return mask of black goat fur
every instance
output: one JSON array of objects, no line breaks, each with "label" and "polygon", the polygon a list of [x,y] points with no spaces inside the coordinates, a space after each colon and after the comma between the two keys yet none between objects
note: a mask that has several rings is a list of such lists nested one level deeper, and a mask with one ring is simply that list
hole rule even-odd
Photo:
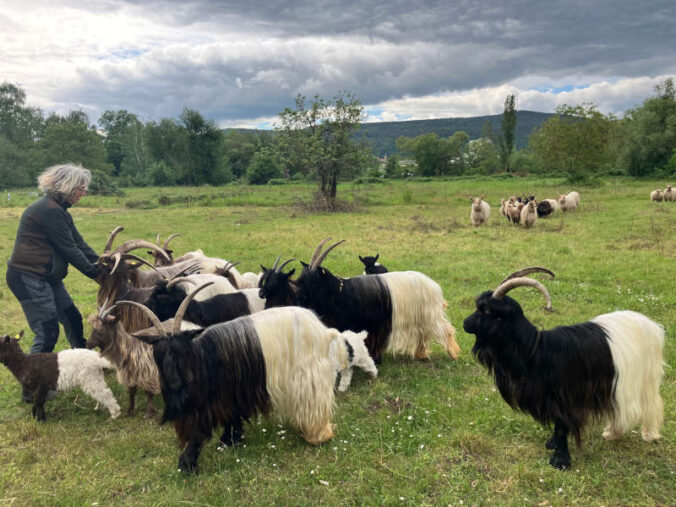
[{"label": "black goat fur", "polygon": [[[225,294],[219,294],[205,300],[191,300],[185,313],[184,319],[204,327],[221,322],[226,322],[251,313],[248,300],[242,292],[233,292]],[[157,284],[144,304],[148,307],[163,321],[174,317],[181,303],[187,295],[186,290],[177,284],[167,291],[167,281],[162,281]]]},{"label": "black goat fur", "polygon": [[487,368],[504,400],[513,408],[525,412],[544,425],[555,424],[554,434],[546,446],[555,451],[550,461],[551,466],[562,469],[571,467],[567,441],[567,433],[572,433],[579,447],[581,440],[581,432],[588,419],[612,413],[616,372],[606,333],[600,325],[590,322],[540,331],[526,319],[520,306],[515,300],[507,296],[501,299],[492,298],[492,292],[487,291],[476,299],[476,311],[465,319],[463,326],[466,332],[477,336],[472,352],[480,364]]},{"label": "black goat fur", "polygon": [[363,257],[359,256],[360,261],[365,265],[365,274],[378,274],[387,273],[388,269],[382,264],[376,264],[379,257],[379,253],[375,256],[367,256]]},{"label": "black goat fur", "polygon": [[227,323],[210,326],[194,340],[189,332],[166,339],[154,339],[153,352],[158,368],[165,407],[161,423],[173,421],[180,447],[185,449],[179,458],[179,469],[185,473],[197,471],[197,460],[204,442],[210,438],[214,428],[220,424],[225,428],[220,441],[227,446],[242,440],[242,423],[259,413],[266,415],[271,411],[271,401],[266,388],[266,369],[262,349],[253,324],[246,318]]}]

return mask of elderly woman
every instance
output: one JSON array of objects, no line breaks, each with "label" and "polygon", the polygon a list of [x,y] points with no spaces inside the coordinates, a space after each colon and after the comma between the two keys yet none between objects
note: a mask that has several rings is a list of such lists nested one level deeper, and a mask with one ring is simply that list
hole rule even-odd
[{"label": "elderly woman", "polygon": [[[99,272],[96,262],[98,255],[83,239],[77,230],[68,209],[75,204],[86,194],[91,178],[90,170],[71,164],[51,166],[38,177],[38,185],[44,196],[28,206],[21,216],[13,252],[8,262],[6,277],[7,285],[19,301],[30,327],[36,335],[29,353],[52,352],[59,336],[59,321],[63,324],[67,338],[72,348],[86,347],[81,314],[74,304],[62,281],[67,276],[68,264],[72,265],[88,277],[95,279]],[[31,402],[31,395],[24,390],[23,401]]]}]

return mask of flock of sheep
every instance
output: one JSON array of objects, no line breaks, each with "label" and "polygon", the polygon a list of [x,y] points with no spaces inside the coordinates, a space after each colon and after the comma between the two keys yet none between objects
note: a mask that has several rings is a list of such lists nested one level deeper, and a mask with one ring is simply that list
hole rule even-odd
[{"label": "flock of sheep", "polygon": [[[527,228],[533,227],[538,219],[552,216],[557,210],[566,211],[575,211],[580,203],[579,192],[573,191],[563,195],[559,195],[557,199],[544,199],[540,201],[536,200],[535,196],[521,196],[513,195],[506,200],[501,198],[500,212],[508,221],[514,224],[519,224]],[[485,225],[489,222],[491,207],[484,199],[484,195],[480,197],[469,197],[472,201],[470,216],[470,223],[474,226]]]},{"label": "flock of sheep", "polygon": [[[78,385],[116,417],[121,410],[103,379],[103,368],[116,368],[118,382],[129,390],[128,416],[134,413],[138,388],[146,393],[146,414],[155,415],[154,396],[161,394],[165,405],[161,421],[173,423],[182,449],[177,466],[184,474],[197,472],[199,455],[214,429],[221,426],[220,444],[230,446],[242,441],[244,423],[258,414],[273,414],[296,428],[305,440],[315,445],[333,438],[334,389],[347,390],[355,365],[375,378],[384,353],[427,360],[430,340],[438,342],[453,360],[460,354],[440,284],[418,271],[390,272],[373,257],[359,257],[366,267],[363,276],[338,277],[321,264],[343,240],[325,247],[330,238],[321,241],[298,275],[287,267],[295,258],[280,263],[282,255],[260,273],[239,273],[234,262],[206,256],[200,249],[177,256],[169,246],[176,234],[163,241],[129,240],[112,249],[121,226],[111,232],[98,263],[101,269],[97,299],[99,311],[88,318],[92,330],[86,350],[24,355],[16,337],[0,336],[0,360],[33,395],[33,416],[45,420],[44,404],[49,390],[65,391]],[[545,447],[554,451],[549,464],[559,469],[569,469],[568,433],[579,443],[582,429],[589,419],[600,416],[608,420],[603,436],[611,441],[641,423],[644,441],[658,439],[664,411],[659,391],[662,375],[663,327],[641,314],[625,311],[602,315],[588,322],[541,331],[528,321],[518,303],[506,294],[519,286],[539,289],[551,309],[551,298],[543,284],[527,275],[540,272],[553,277],[555,273],[537,266],[517,271],[476,299],[476,311],[463,322],[465,331],[476,336],[472,354],[491,373],[506,403],[555,428]],[[556,200],[503,199],[501,213],[513,223],[532,227],[540,213],[576,210],[580,194],[572,191]],[[474,198],[470,218],[473,226],[487,223],[491,207],[481,198]],[[151,263],[131,252],[145,248],[154,259]]]},{"label": "flock of sheep", "polygon": [[663,201],[668,202],[676,202],[676,190],[672,189],[672,185],[667,185],[664,191],[657,189],[651,192],[650,197],[650,201],[661,202]]}]

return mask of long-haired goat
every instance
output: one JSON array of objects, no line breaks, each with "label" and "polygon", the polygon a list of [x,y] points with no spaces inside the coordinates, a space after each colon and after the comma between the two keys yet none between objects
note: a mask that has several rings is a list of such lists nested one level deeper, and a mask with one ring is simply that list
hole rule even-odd
[{"label": "long-haired goat", "polygon": [[537,204],[537,213],[539,218],[543,218],[548,217],[554,214],[559,208],[558,201],[554,199],[544,199]]},{"label": "long-haired goat", "polygon": [[659,189],[652,191],[650,195],[650,200],[653,201],[658,202],[662,202],[663,200],[663,195],[662,190]]},{"label": "long-haired goat", "polygon": [[383,265],[377,262],[380,255],[377,252],[376,256],[364,256],[366,257],[359,256],[359,260],[363,263],[365,268],[363,273],[364,275],[371,274],[380,274],[389,272],[389,270]]},{"label": "long-haired goat", "polygon": [[477,338],[472,350],[476,358],[492,375],[503,398],[511,407],[529,414],[544,425],[554,424],[554,433],[545,446],[554,451],[549,464],[558,469],[570,468],[571,461],[566,437],[571,433],[579,447],[584,424],[592,417],[606,417],[609,421],[603,433],[606,440],[616,439],[640,422],[644,441],[658,440],[663,416],[663,404],[659,391],[663,371],[662,352],[665,332],[663,328],[642,314],[630,311],[621,311],[598,316],[589,322],[539,331],[524,315],[520,305],[505,294],[516,287],[531,286],[541,291],[547,301],[547,308],[551,308],[551,299],[546,289],[540,282],[522,276],[543,268],[527,268],[503,281],[494,291],[483,292],[476,300],[476,311],[464,320],[464,330]]},{"label": "long-haired goat", "polygon": [[[204,443],[218,424],[225,426],[220,441],[227,446],[242,440],[242,424],[258,413],[266,415],[272,412],[298,429],[305,440],[316,445],[333,437],[334,384],[336,379],[335,366],[329,355],[331,343],[342,336],[337,330],[326,328],[312,311],[297,307],[276,308],[209,327],[194,339],[192,335],[187,336],[178,329],[185,308],[190,304],[191,294],[182,304],[174,320],[174,328],[170,336],[163,335],[163,328],[158,327],[159,337],[135,336],[152,344],[154,357],[158,367],[165,406],[162,422],[173,421],[182,452],[177,463],[183,473],[197,472],[197,461]],[[161,326],[150,310],[144,307],[155,324]]]},{"label": "long-haired goat", "polygon": [[663,193],[663,197],[664,201],[676,201],[676,192],[672,187],[671,185],[667,185]]},{"label": "long-haired goat", "polygon": [[532,200],[525,205],[521,211],[520,216],[520,224],[527,228],[534,226],[537,220],[538,216],[537,209],[537,205],[536,201]]},{"label": "long-haired goat", "polygon": [[490,215],[490,206],[487,202],[483,201],[484,196],[479,197],[475,198],[469,197],[472,202],[470,217],[470,221],[471,225],[475,226],[479,226],[487,223],[489,219]]},{"label": "long-haired goat", "polygon": [[[88,319],[92,329],[91,334],[87,342],[87,348],[92,349],[98,347],[102,356],[115,365],[117,372],[117,381],[128,389],[129,403],[126,416],[134,415],[135,403],[137,389],[142,389],[146,394],[146,417],[152,417],[156,412],[153,402],[153,396],[161,393],[158,370],[152,354],[152,347],[148,344],[133,338],[125,329],[118,315],[124,307],[133,305],[109,306],[103,305],[97,314],[90,315]],[[181,331],[195,333],[204,329],[184,320],[181,324]],[[166,331],[171,329],[173,325],[173,320],[162,323]],[[137,332],[154,332],[154,327],[147,330],[142,330]]]},{"label": "long-haired goat", "polygon": [[260,296],[266,299],[266,307],[295,304],[314,310],[326,325],[341,330],[368,331],[367,347],[374,360],[379,363],[384,352],[399,353],[422,359],[429,357],[428,342],[433,338],[444,347],[447,354],[456,360],[460,351],[455,339],[455,330],[444,313],[445,304],[441,287],[434,281],[422,273],[411,271],[359,276],[345,279],[337,277],[320,265],[329,252],[343,241],[334,244],[320,254],[322,248],[329,238],[319,244],[313,255],[309,265],[304,264],[304,269],[298,280],[292,281],[289,276],[294,272],[283,273],[282,269],[289,261],[285,262],[279,269],[265,269],[260,285]]},{"label": "long-haired goat", "polygon": [[69,349],[54,353],[25,354],[18,343],[23,333],[22,331],[17,338],[11,338],[7,335],[0,337],[0,360],[12,373],[25,389],[31,393],[33,401],[32,416],[39,421],[47,420],[44,407],[49,391],[67,392],[76,387],[80,388],[100,404],[106,407],[113,419],[119,416],[120,408],[111,391],[105,382],[103,369],[113,369],[109,361],[92,351],[84,349]]},{"label": "long-haired goat", "polygon": [[572,211],[576,210],[579,205],[580,201],[580,197],[578,192],[572,191],[567,194],[563,195],[559,195],[558,201],[561,211]]}]

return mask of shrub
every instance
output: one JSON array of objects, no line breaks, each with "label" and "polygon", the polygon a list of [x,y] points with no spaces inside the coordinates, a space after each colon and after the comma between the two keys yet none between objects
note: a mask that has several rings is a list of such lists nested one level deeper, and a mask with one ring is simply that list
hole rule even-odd
[{"label": "shrub", "polygon": [[282,172],[278,163],[273,153],[267,149],[262,149],[254,154],[247,172],[247,179],[251,185],[261,185],[265,184],[271,179],[282,177]]},{"label": "shrub", "polygon": [[92,175],[91,181],[87,192],[91,195],[114,196],[123,196],[124,194],[110,178],[104,173],[97,170],[91,171]]}]

